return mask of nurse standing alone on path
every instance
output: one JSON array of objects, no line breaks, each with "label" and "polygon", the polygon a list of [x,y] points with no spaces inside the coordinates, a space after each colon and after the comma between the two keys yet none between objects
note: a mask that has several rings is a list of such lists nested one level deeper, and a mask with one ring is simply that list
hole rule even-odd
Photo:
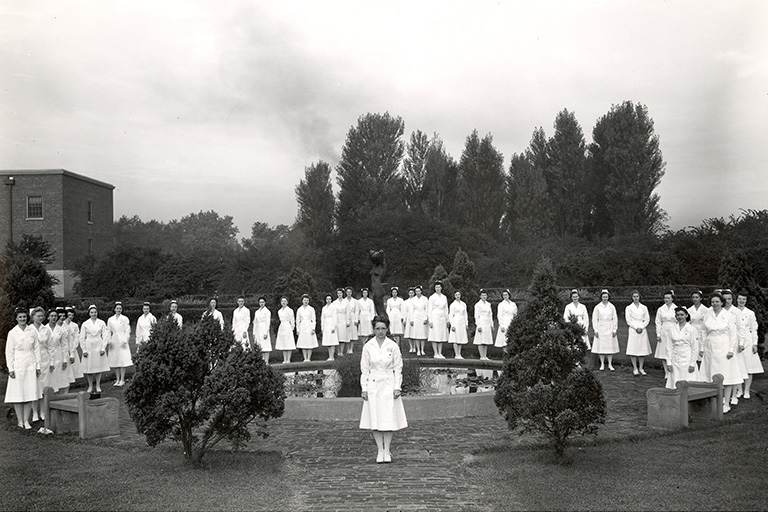
[{"label": "nurse standing alone on path", "polygon": [[372,430],[378,448],[377,463],[391,463],[391,443],[393,432],[407,427],[407,421],[401,395],[402,373],[403,362],[399,347],[387,335],[389,320],[382,316],[378,316],[373,321],[374,337],[364,345],[361,360],[361,383],[363,404],[359,428]]},{"label": "nurse standing alone on path", "polygon": [[28,315],[25,309],[20,308],[16,310],[15,317],[17,324],[8,334],[5,350],[6,361],[9,369],[9,376],[4,402],[13,404],[19,428],[31,429],[29,419],[33,403],[42,397],[42,393],[38,378],[41,372],[40,349],[36,330],[27,324]]}]

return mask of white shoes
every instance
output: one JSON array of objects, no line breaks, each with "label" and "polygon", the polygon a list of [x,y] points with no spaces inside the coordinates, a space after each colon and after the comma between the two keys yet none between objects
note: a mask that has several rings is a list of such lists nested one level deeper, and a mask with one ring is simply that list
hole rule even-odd
[{"label": "white shoes", "polygon": [[648,374],[642,369],[638,370],[640,371],[640,374],[644,376]]},{"label": "white shoes", "polygon": [[747,393],[744,393],[743,398],[744,399],[750,399],[751,397],[749,392],[745,392]]},{"label": "white shoes", "polygon": [[734,397],[733,397],[730,402],[731,405],[738,405],[739,401],[738,398]]},{"label": "white shoes", "polygon": [[723,412],[724,414],[729,412],[731,410],[730,406],[726,404],[726,405],[723,406]]},{"label": "white shoes", "polygon": [[379,451],[377,456],[376,461],[378,463],[383,463],[385,460],[385,455],[383,451]]},{"label": "white shoes", "polygon": [[633,375],[637,376],[639,375],[639,371],[636,369],[634,370],[633,371]]},{"label": "white shoes", "polygon": [[390,452],[386,452],[384,453],[383,462],[386,463],[391,463],[391,456]]},{"label": "white shoes", "polygon": [[736,398],[741,398],[743,394],[742,389],[740,389],[740,388],[736,390]]},{"label": "white shoes", "polygon": [[454,359],[465,359],[460,355],[456,355]]},{"label": "white shoes", "polygon": [[608,368],[611,372],[615,371],[614,367],[611,365],[610,364]]},{"label": "white shoes", "polygon": [[439,359],[446,359],[444,358],[446,357],[441,354],[436,354],[435,353],[434,358]]}]

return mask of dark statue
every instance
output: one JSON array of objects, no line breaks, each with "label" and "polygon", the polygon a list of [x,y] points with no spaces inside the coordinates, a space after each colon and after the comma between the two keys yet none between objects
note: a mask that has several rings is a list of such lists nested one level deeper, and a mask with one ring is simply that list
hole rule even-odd
[{"label": "dark statue", "polygon": [[369,250],[369,258],[373,265],[371,272],[371,293],[377,315],[383,316],[387,317],[385,302],[386,293],[383,284],[383,279],[387,268],[386,264],[385,255],[383,250]]}]

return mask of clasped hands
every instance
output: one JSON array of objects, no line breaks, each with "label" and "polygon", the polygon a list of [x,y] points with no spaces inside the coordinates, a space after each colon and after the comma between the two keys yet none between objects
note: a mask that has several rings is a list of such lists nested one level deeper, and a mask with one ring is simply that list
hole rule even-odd
[{"label": "clasped hands", "polygon": [[[401,390],[395,389],[393,392],[393,398],[396,399],[400,397],[401,395]],[[367,391],[363,391],[361,395],[364,401],[368,401],[368,393]]]}]

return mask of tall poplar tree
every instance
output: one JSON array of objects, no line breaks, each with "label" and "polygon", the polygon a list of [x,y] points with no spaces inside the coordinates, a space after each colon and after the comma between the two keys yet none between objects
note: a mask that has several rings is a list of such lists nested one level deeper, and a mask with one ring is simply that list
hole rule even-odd
[{"label": "tall poplar tree", "polygon": [[305,176],[295,188],[296,196],[299,208],[296,220],[296,224],[302,229],[314,247],[325,247],[329,241],[333,230],[333,220],[335,201],[330,177],[331,169],[327,162],[321,160],[305,168]]},{"label": "tall poplar tree", "polygon": [[586,145],[583,132],[573,113],[565,109],[556,116],[554,124],[555,131],[553,136],[548,142],[548,165],[543,169],[549,195],[552,225],[555,233],[560,236],[568,234],[575,235],[583,235],[586,226],[589,207],[587,196],[586,153]]},{"label": "tall poplar tree", "polygon": [[594,223],[597,234],[606,235],[644,233],[657,233],[664,229],[667,216],[659,204],[659,196],[655,191],[662,179],[665,165],[659,145],[659,137],[655,134],[653,121],[650,117],[646,106],[626,101],[619,105],[614,105],[608,113],[599,119],[593,130],[593,142],[588,149],[595,216]]},{"label": "tall poplar tree", "polygon": [[547,200],[547,187],[543,172],[533,164],[534,158],[530,150],[523,154],[512,154],[509,171],[505,223],[511,235],[516,238],[541,237],[548,235],[550,226],[548,217]]},{"label": "tall poplar tree", "polygon": [[459,194],[463,225],[476,228],[482,232],[494,235],[498,233],[504,211],[506,178],[503,165],[503,155],[493,145],[492,135],[488,134],[481,139],[475,129],[467,138],[459,165]]},{"label": "tall poplar tree", "polygon": [[402,173],[404,182],[405,200],[410,211],[417,213],[426,213],[425,199],[424,194],[424,188],[427,170],[426,166],[430,147],[430,142],[428,136],[420,130],[417,130],[411,134],[410,139],[406,146],[406,155],[404,160]]},{"label": "tall poplar tree", "polygon": [[337,223],[340,231],[378,211],[396,209],[403,205],[402,181],[398,171],[404,152],[404,144],[401,138],[404,132],[404,121],[399,117],[393,117],[388,114],[368,113],[359,118],[356,126],[351,127],[342,150],[341,159],[337,167],[337,181],[340,188],[336,212]]},{"label": "tall poplar tree", "polygon": [[458,222],[460,215],[458,201],[458,188],[459,168],[457,163],[445,150],[442,139],[435,133],[430,142],[430,148],[427,156],[425,168],[425,180],[423,188],[424,201],[426,212],[435,219],[453,223]]}]

